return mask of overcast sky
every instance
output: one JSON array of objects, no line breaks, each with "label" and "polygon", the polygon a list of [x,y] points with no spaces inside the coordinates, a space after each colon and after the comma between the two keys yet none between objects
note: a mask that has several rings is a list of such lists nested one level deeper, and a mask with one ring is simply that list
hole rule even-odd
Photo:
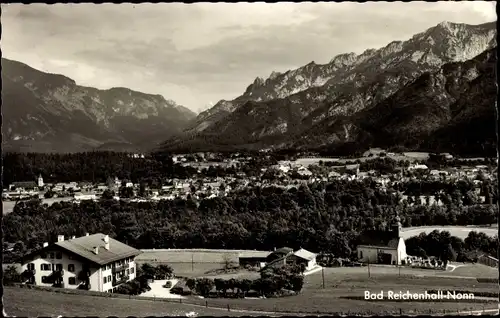
[{"label": "overcast sky", "polygon": [[20,61],[43,71],[67,75],[81,85],[105,89],[120,86],[148,93],[160,94],[197,112],[222,99],[232,99],[242,94],[257,76],[267,78],[272,71],[284,71],[299,67],[313,61],[319,64],[326,63],[338,54],[350,52],[360,53],[366,49],[382,47],[394,40],[407,40],[413,35],[444,21],[478,24],[496,20],[495,3],[478,1],[445,2],[379,3],[282,3],[274,4],[258,3],[174,4],[60,4],[52,5],[36,4],[26,5],[18,4],[2,5],[2,51],[4,57]]}]

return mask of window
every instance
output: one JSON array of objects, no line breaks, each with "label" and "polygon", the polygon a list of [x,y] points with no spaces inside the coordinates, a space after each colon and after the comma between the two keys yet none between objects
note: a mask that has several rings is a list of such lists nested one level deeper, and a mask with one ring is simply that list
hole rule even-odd
[{"label": "window", "polygon": [[108,275],[108,282],[111,282],[112,278],[112,276],[110,275]]},{"label": "window", "polygon": [[104,277],[103,282],[105,285],[107,282],[107,277]]},{"label": "window", "polygon": [[68,285],[76,285],[76,278],[74,277],[69,277],[68,283],[70,284]]},{"label": "window", "polygon": [[130,274],[134,274],[134,270],[135,270],[133,266],[131,269],[130,267]]},{"label": "window", "polygon": [[363,254],[361,250],[360,253],[360,258],[363,258]]},{"label": "window", "polygon": [[55,258],[54,255],[56,255],[52,252],[49,253],[49,258],[54,259]]},{"label": "window", "polygon": [[74,260],[75,259],[73,255],[69,254],[68,257],[69,260]]},{"label": "window", "polygon": [[35,270],[35,264],[34,263],[30,263],[27,265],[27,269],[30,270]]},{"label": "window", "polygon": [[41,279],[42,283],[48,283],[48,277],[46,276],[42,276]]},{"label": "window", "polygon": [[56,252],[56,258],[58,259],[62,259],[62,252]]},{"label": "window", "polygon": [[41,264],[41,270],[44,271],[50,271],[51,269],[51,268],[50,264]]},{"label": "window", "polygon": [[56,264],[56,271],[62,271],[63,269],[63,265],[61,264]]},{"label": "window", "polygon": [[68,271],[71,272],[75,272],[75,265],[73,264],[68,264]]},{"label": "window", "polygon": [[128,277],[129,273],[129,269],[126,270],[126,274]]}]

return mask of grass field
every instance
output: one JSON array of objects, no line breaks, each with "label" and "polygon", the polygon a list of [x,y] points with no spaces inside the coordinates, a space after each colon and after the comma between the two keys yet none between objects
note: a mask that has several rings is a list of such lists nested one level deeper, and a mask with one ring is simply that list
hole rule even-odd
[{"label": "grass field", "polygon": [[[12,212],[16,203],[15,201],[2,201],[3,209],[3,213],[4,215]],[[61,198],[58,198],[42,199],[42,204],[46,204],[50,205],[56,202],[69,201],[73,200],[73,197],[65,197]]]},{"label": "grass field", "polygon": [[13,316],[32,317],[42,316],[57,317],[58,315],[67,316],[97,316],[101,317],[112,316],[124,317],[133,316],[137,317],[158,316],[184,316],[189,312],[193,311],[204,316],[234,316],[263,315],[261,314],[244,313],[217,309],[205,308],[201,306],[168,302],[130,299],[121,299],[100,297],[83,295],[73,295],[28,289],[24,289],[13,287],[5,287],[3,297],[6,314]]},{"label": "grass field", "polygon": [[[384,314],[441,313],[456,313],[460,311],[479,310],[495,308],[498,302],[478,303],[462,301],[458,302],[424,302],[366,301],[351,298],[363,296],[365,289],[373,292],[388,291],[418,292],[437,289],[446,290],[463,290],[479,292],[498,292],[498,283],[479,283],[474,279],[468,279],[453,277],[438,277],[438,273],[446,276],[449,272],[429,270],[403,269],[399,277],[399,269],[392,267],[370,266],[370,278],[367,268],[324,268],[325,288],[323,288],[323,281],[321,272],[306,276],[303,290],[300,295],[290,297],[263,299],[201,299],[193,297],[183,300],[183,303],[120,298],[113,298],[83,295],[75,295],[11,287],[4,288],[5,311],[10,315],[21,316],[55,316],[59,315],[74,316],[183,316],[192,310],[200,315],[219,316],[266,315],[266,312],[281,312],[285,314],[292,312],[328,314],[338,313],[351,314],[360,313],[376,315]],[[480,265],[473,265],[462,270],[470,275],[483,273],[487,267]],[[487,276],[497,278],[493,271],[489,271]],[[407,275],[421,275],[421,277],[412,277]],[[240,273],[226,275],[240,275]],[[231,310],[227,311],[228,304]],[[207,303],[209,308],[204,308]],[[239,312],[234,310],[244,310]]]},{"label": "grass field", "polygon": [[[464,290],[480,292],[498,292],[498,284],[490,283],[478,283],[477,280],[441,277],[435,276],[409,277],[405,275],[432,275],[431,271],[421,270],[408,270],[399,278],[396,268],[372,267],[370,279],[365,268],[325,268],[325,288],[322,287],[322,276],[321,272],[306,276],[304,287],[300,295],[290,297],[263,299],[208,299],[209,306],[215,305],[223,307],[229,304],[231,308],[247,310],[306,312],[311,313],[336,313],[395,314],[399,312],[404,313],[432,313],[454,312],[468,310],[480,310],[484,308],[494,308],[498,301],[492,301],[488,303],[476,303],[464,301],[444,302],[428,302],[408,301],[404,302],[386,301],[369,301],[353,299],[349,299],[345,297],[362,297],[365,290],[376,292],[384,291],[421,292],[434,289],[449,290]],[[194,298],[192,300],[203,304],[205,300],[198,300]]]},{"label": "grass field", "polygon": [[403,228],[402,234],[401,234],[404,239],[407,239],[414,236],[418,236],[420,233],[424,232],[428,234],[434,230],[445,231],[450,232],[451,236],[455,236],[460,238],[465,239],[471,231],[482,232],[491,237],[498,235],[498,229],[493,227],[455,226],[426,226],[422,227]]}]

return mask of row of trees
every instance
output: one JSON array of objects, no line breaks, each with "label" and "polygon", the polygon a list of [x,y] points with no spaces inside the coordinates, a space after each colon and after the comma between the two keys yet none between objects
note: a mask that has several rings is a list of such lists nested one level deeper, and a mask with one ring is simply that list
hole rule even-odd
[{"label": "row of trees", "polygon": [[276,268],[272,267],[266,269],[261,272],[261,277],[255,280],[243,279],[235,279],[233,278],[228,280],[220,279],[213,280],[209,278],[191,278],[186,281],[186,286],[193,292],[204,297],[208,297],[214,286],[218,297],[228,297],[228,290],[231,296],[244,297],[252,289],[261,296],[270,297],[281,295],[287,291],[292,291],[296,293],[300,292],[304,283],[304,278],[300,266],[287,265],[285,266]]},{"label": "row of trees", "polygon": [[379,189],[371,182],[354,182],[337,181],[324,184],[314,184],[286,190],[278,188],[250,188],[230,196],[197,201],[181,199],[145,202],[128,202],[103,199],[97,202],[83,201],[79,204],[68,202],[55,203],[50,206],[44,205],[38,200],[19,202],[11,213],[4,217],[4,239],[8,242],[23,242],[26,250],[40,246],[44,242],[57,241],[57,235],[82,236],[86,233],[106,233],[110,236],[137,248],[214,248],[270,250],[278,246],[287,246],[297,249],[301,247],[317,252],[331,252],[349,255],[359,242],[359,233],[364,230],[385,230],[390,227],[397,213],[400,217],[404,227],[416,226],[493,224],[497,222],[499,208],[495,205],[455,206],[410,206],[398,203],[396,196]]},{"label": "row of trees", "polygon": [[497,255],[498,247],[498,237],[488,237],[485,233],[472,231],[468,235],[464,240],[451,235],[449,231],[439,231],[435,230],[428,234],[422,233],[419,235],[405,240],[406,248],[409,255],[424,257],[433,256],[438,257],[445,261],[475,261],[482,254],[486,253],[492,255]]}]

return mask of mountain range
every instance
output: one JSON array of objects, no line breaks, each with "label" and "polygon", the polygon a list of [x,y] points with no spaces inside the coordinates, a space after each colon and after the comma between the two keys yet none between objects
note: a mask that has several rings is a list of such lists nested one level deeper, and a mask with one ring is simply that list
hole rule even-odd
[{"label": "mountain range", "polygon": [[472,25],[443,22],[404,41],[394,41],[379,49],[368,49],[361,54],[349,53],[337,55],[326,64],[309,63],[296,69],[283,72],[272,72],[268,78],[257,77],[238,98],[231,100],[222,100],[197,116],[188,109],[158,95],[145,94],[125,88],[99,89],[80,86],[65,76],[41,72],[22,63],[2,58],[3,150],[47,152],[66,152],[90,150],[114,150],[143,151],[154,149],[173,151],[202,151],[248,149],[285,149],[324,150],[328,152],[350,152],[371,147],[380,147],[476,154],[496,154],[496,22],[478,25]]},{"label": "mountain range", "polygon": [[145,151],[153,148],[171,135],[181,132],[185,125],[197,115],[191,111],[170,100],[166,100],[163,96],[146,94],[125,88],[112,88],[108,90],[101,90],[77,85],[74,80],[61,75],[45,73],[19,62],[2,58],[2,130],[4,151],[57,152],[68,152],[94,150],[112,150]]},{"label": "mountain range", "polygon": [[321,65],[312,62],[302,67],[282,73],[274,72],[266,79],[257,77],[242,95],[231,101],[221,100],[212,108],[199,114],[182,135],[170,138],[163,144],[163,148],[182,151],[220,149],[249,148],[327,149],[334,150],[380,146],[389,147],[400,146],[406,149],[461,152],[496,151],[495,112],[496,88],[496,22],[478,25],[472,25],[444,22],[404,41],[395,41],[380,49],[369,49],[359,55],[352,53],[337,55],[329,63]]}]

